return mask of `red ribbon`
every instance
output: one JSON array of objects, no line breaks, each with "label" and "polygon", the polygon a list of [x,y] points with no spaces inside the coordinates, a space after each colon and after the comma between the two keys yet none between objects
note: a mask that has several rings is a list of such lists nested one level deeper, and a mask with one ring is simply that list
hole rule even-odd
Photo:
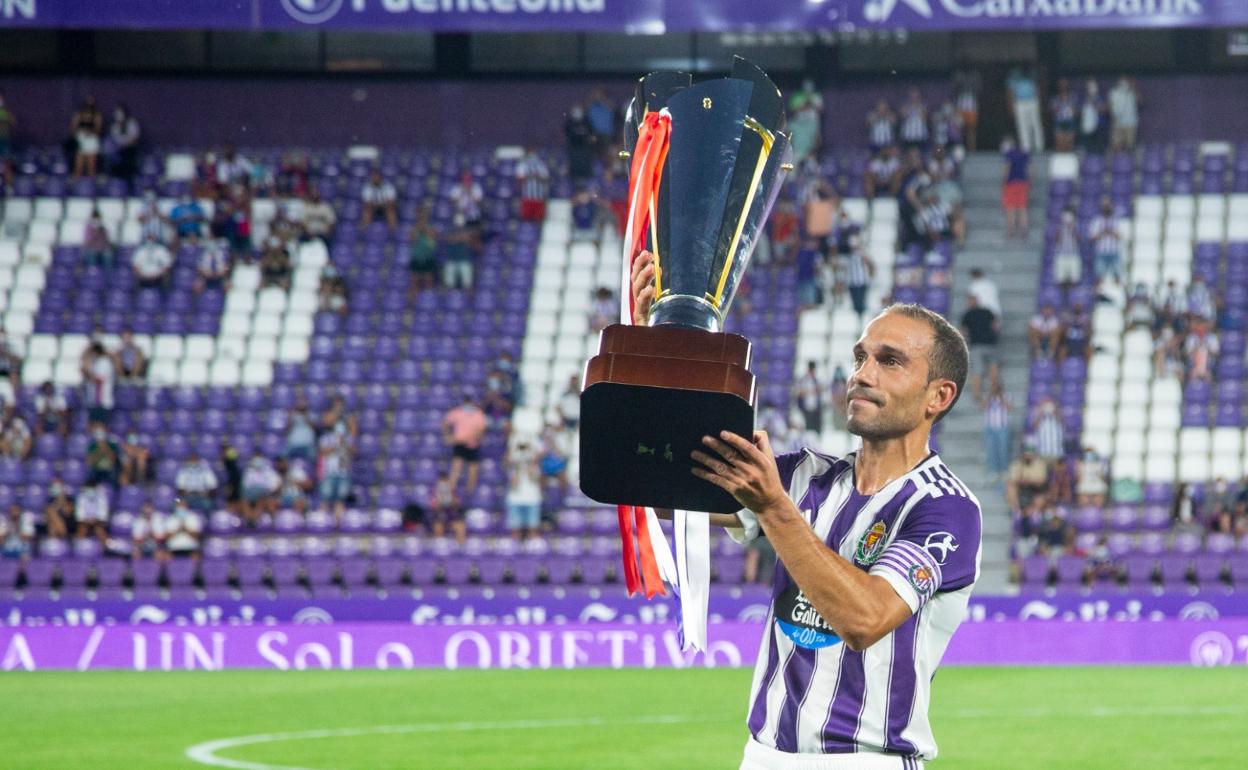
[{"label": "red ribbon", "polygon": [[[651,224],[649,216],[651,205],[656,203],[670,138],[671,126],[670,115],[658,112],[648,112],[640,125],[630,171],[630,207],[626,232],[631,234],[625,254],[630,268],[645,246]],[[645,508],[640,506],[618,505],[617,509],[622,543],[623,575],[629,597],[644,590],[647,599],[666,594],[651,540]],[[628,323],[632,323],[635,302],[628,281],[622,289],[629,298],[629,314]]]}]

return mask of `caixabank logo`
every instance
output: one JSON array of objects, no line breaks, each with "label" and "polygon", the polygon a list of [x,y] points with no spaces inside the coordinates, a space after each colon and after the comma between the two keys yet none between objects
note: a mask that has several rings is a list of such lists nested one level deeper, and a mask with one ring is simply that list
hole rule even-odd
[{"label": "caixabank logo", "polygon": [[293,19],[306,24],[320,24],[334,17],[342,8],[345,0],[280,0],[282,7]]},{"label": "caixabank logo", "polygon": [[861,9],[863,22],[882,25],[895,21],[904,23],[908,14],[902,13],[894,20],[894,13],[903,7],[924,20],[972,19],[981,17],[1038,20],[1049,18],[1147,17],[1159,15],[1173,17],[1201,17],[1205,15],[1204,0],[866,0]]}]

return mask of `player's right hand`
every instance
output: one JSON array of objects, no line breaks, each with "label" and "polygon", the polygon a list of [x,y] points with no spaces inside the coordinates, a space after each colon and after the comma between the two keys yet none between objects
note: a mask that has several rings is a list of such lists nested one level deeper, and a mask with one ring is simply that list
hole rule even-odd
[{"label": "player's right hand", "polygon": [[633,325],[647,325],[650,308],[653,303],[655,295],[655,268],[653,256],[649,251],[642,251],[632,263],[631,280],[631,286],[633,302]]}]

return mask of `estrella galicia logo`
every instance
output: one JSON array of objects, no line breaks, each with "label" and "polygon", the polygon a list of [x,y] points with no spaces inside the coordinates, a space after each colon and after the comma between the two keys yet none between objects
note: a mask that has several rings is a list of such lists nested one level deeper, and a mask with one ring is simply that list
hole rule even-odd
[{"label": "estrella galicia logo", "polygon": [[877,520],[870,528],[858,541],[855,551],[855,561],[864,566],[870,566],[878,559],[883,550],[887,528],[886,523]]},{"label": "estrella galicia logo", "polygon": [[808,649],[818,649],[831,646],[841,642],[841,638],[835,633],[809,601],[796,584],[791,584],[775,601],[774,612],[777,626],[783,634],[800,647]]},{"label": "estrella galicia logo", "polygon": [[297,21],[306,24],[320,24],[334,17],[342,7],[344,0],[281,0],[281,4],[288,14]]}]

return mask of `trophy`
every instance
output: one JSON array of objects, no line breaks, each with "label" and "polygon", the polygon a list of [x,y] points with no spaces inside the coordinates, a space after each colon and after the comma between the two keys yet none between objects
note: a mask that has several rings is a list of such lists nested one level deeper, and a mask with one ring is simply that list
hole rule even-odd
[{"label": "trophy", "polygon": [[[689,73],[653,72],[640,80],[625,121],[625,147],[634,164],[630,187],[630,237],[625,236],[626,264],[644,247],[655,256],[655,297],[646,326],[615,324],[602,331],[598,352],[586,365],[581,396],[580,443],[580,482],[582,491],[596,502],[727,514],[741,508],[729,493],[691,474],[691,452],[702,447],[702,437],[727,430],[749,438],[753,432],[758,386],[750,370],[751,343],[742,336],[724,332],[724,320],[785,175],[793,167],[781,92],[759,67],[735,57],[730,77],[693,83]],[[638,152],[654,162],[648,172]]]}]

